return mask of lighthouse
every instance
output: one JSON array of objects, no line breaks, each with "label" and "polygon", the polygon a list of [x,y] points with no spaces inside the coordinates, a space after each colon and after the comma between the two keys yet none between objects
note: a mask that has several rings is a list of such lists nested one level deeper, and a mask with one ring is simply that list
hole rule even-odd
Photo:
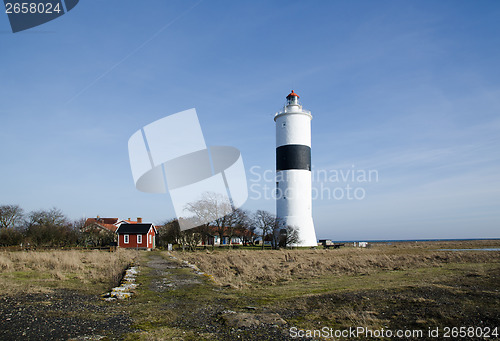
[{"label": "lighthouse", "polygon": [[304,110],[299,102],[299,95],[292,91],[286,98],[286,102],[281,112],[276,113],[274,120],[276,124],[276,215],[283,227],[290,226],[298,228],[299,241],[296,246],[318,246],[312,216],[311,165],[311,124],[312,116],[310,111]]}]

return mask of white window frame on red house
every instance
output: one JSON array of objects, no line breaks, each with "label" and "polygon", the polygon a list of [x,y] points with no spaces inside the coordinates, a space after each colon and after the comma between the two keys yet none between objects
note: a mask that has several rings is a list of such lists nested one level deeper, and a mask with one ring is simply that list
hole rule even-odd
[{"label": "white window frame on red house", "polygon": [[124,244],[129,244],[129,235],[128,234],[124,234]]},{"label": "white window frame on red house", "polygon": [[138,234],[137,237],[137,244],[142,244],[142,234]]},{"label": "white window frame on red house", "polygon": [[153,235],[149,234],[149,244],[152,244],[152,236]]}]

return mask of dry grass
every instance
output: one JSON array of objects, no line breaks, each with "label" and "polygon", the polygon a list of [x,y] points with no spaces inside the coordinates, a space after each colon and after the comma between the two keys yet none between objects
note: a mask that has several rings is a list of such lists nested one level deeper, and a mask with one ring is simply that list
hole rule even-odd
[{"label": "dry grass", "polygon": [[500,262],[500,252],[479,252],[469,251],[463,252],[437,251],[436,248],[493,247],[499,247],[500,241],[487,242],[472,242],[458,242],[398,243],[390,245],[381,244],[373,247],[364,249],[348,247],[336,250],[309,249],[289,250],[267,250],[263,251],[243,250],[186,253],[178,252],[176,256],[196,265],[203,271],[213,275],[216,282],[222,285],[230,285],[238,288],[274,284],[304,278],[313,278],[326,276],[368,274],[383,271],[405,270],[426,267],[438,267],[448,263],[483,263]]},{"label": "dry grass", "polygon": [[98,251],[55,250],[51,251],[34,251],[0,252],[0,294],[13,294],[21,292],[49,292],[51,288],[66,287],[82,288],[88,285],[95,285],[105,287],[112,285],[119,281],[124,270],[137,256],[136,251],[126,250],[119,250],[115,252]]}]

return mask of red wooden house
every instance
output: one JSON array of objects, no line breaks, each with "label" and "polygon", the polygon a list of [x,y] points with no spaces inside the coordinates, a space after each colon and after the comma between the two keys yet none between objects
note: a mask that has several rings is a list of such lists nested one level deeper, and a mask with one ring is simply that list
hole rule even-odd
[{"label": "red wooden house", "polygon": [[138,223],[134,224],[126,223],[122,223],[115,232],[118,234],[118,247],[127,248],[147,249],[149,250],[155,248],[155,237],[157,233],[155,226],[151,223]]}]

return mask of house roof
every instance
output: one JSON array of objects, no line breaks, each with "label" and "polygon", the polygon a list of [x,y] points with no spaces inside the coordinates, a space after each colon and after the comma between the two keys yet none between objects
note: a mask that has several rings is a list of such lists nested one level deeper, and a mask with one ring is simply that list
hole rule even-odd
[{"label": "house roof", "polygon": [[115,232],[117,228],[118,227],[114,224],[118,221],[118,218],[87,218],[87,219],[84,225],[84,230],[91,227],[92,226],[97,226],[110,231]]},{"label": "house roof", "polygon": [[156,229],[152,223],[138,223],[134,224],[122,223],[116,231],[116,233],[123,234],[146,233],[148,232],[150,228],[154,229],[155,233],[157,233]]},{"label": "house roof", "polygon": [[125,220],[121,220],[117,223],[123,223],[132,224],[136,224],[139,222],[128,219],[123,219]]},{"label": "house roof", "polygon": [[117,221],[118,223],[118,218],[87,218],[86,223],[96,222],[106,224],[115,224]]}]

